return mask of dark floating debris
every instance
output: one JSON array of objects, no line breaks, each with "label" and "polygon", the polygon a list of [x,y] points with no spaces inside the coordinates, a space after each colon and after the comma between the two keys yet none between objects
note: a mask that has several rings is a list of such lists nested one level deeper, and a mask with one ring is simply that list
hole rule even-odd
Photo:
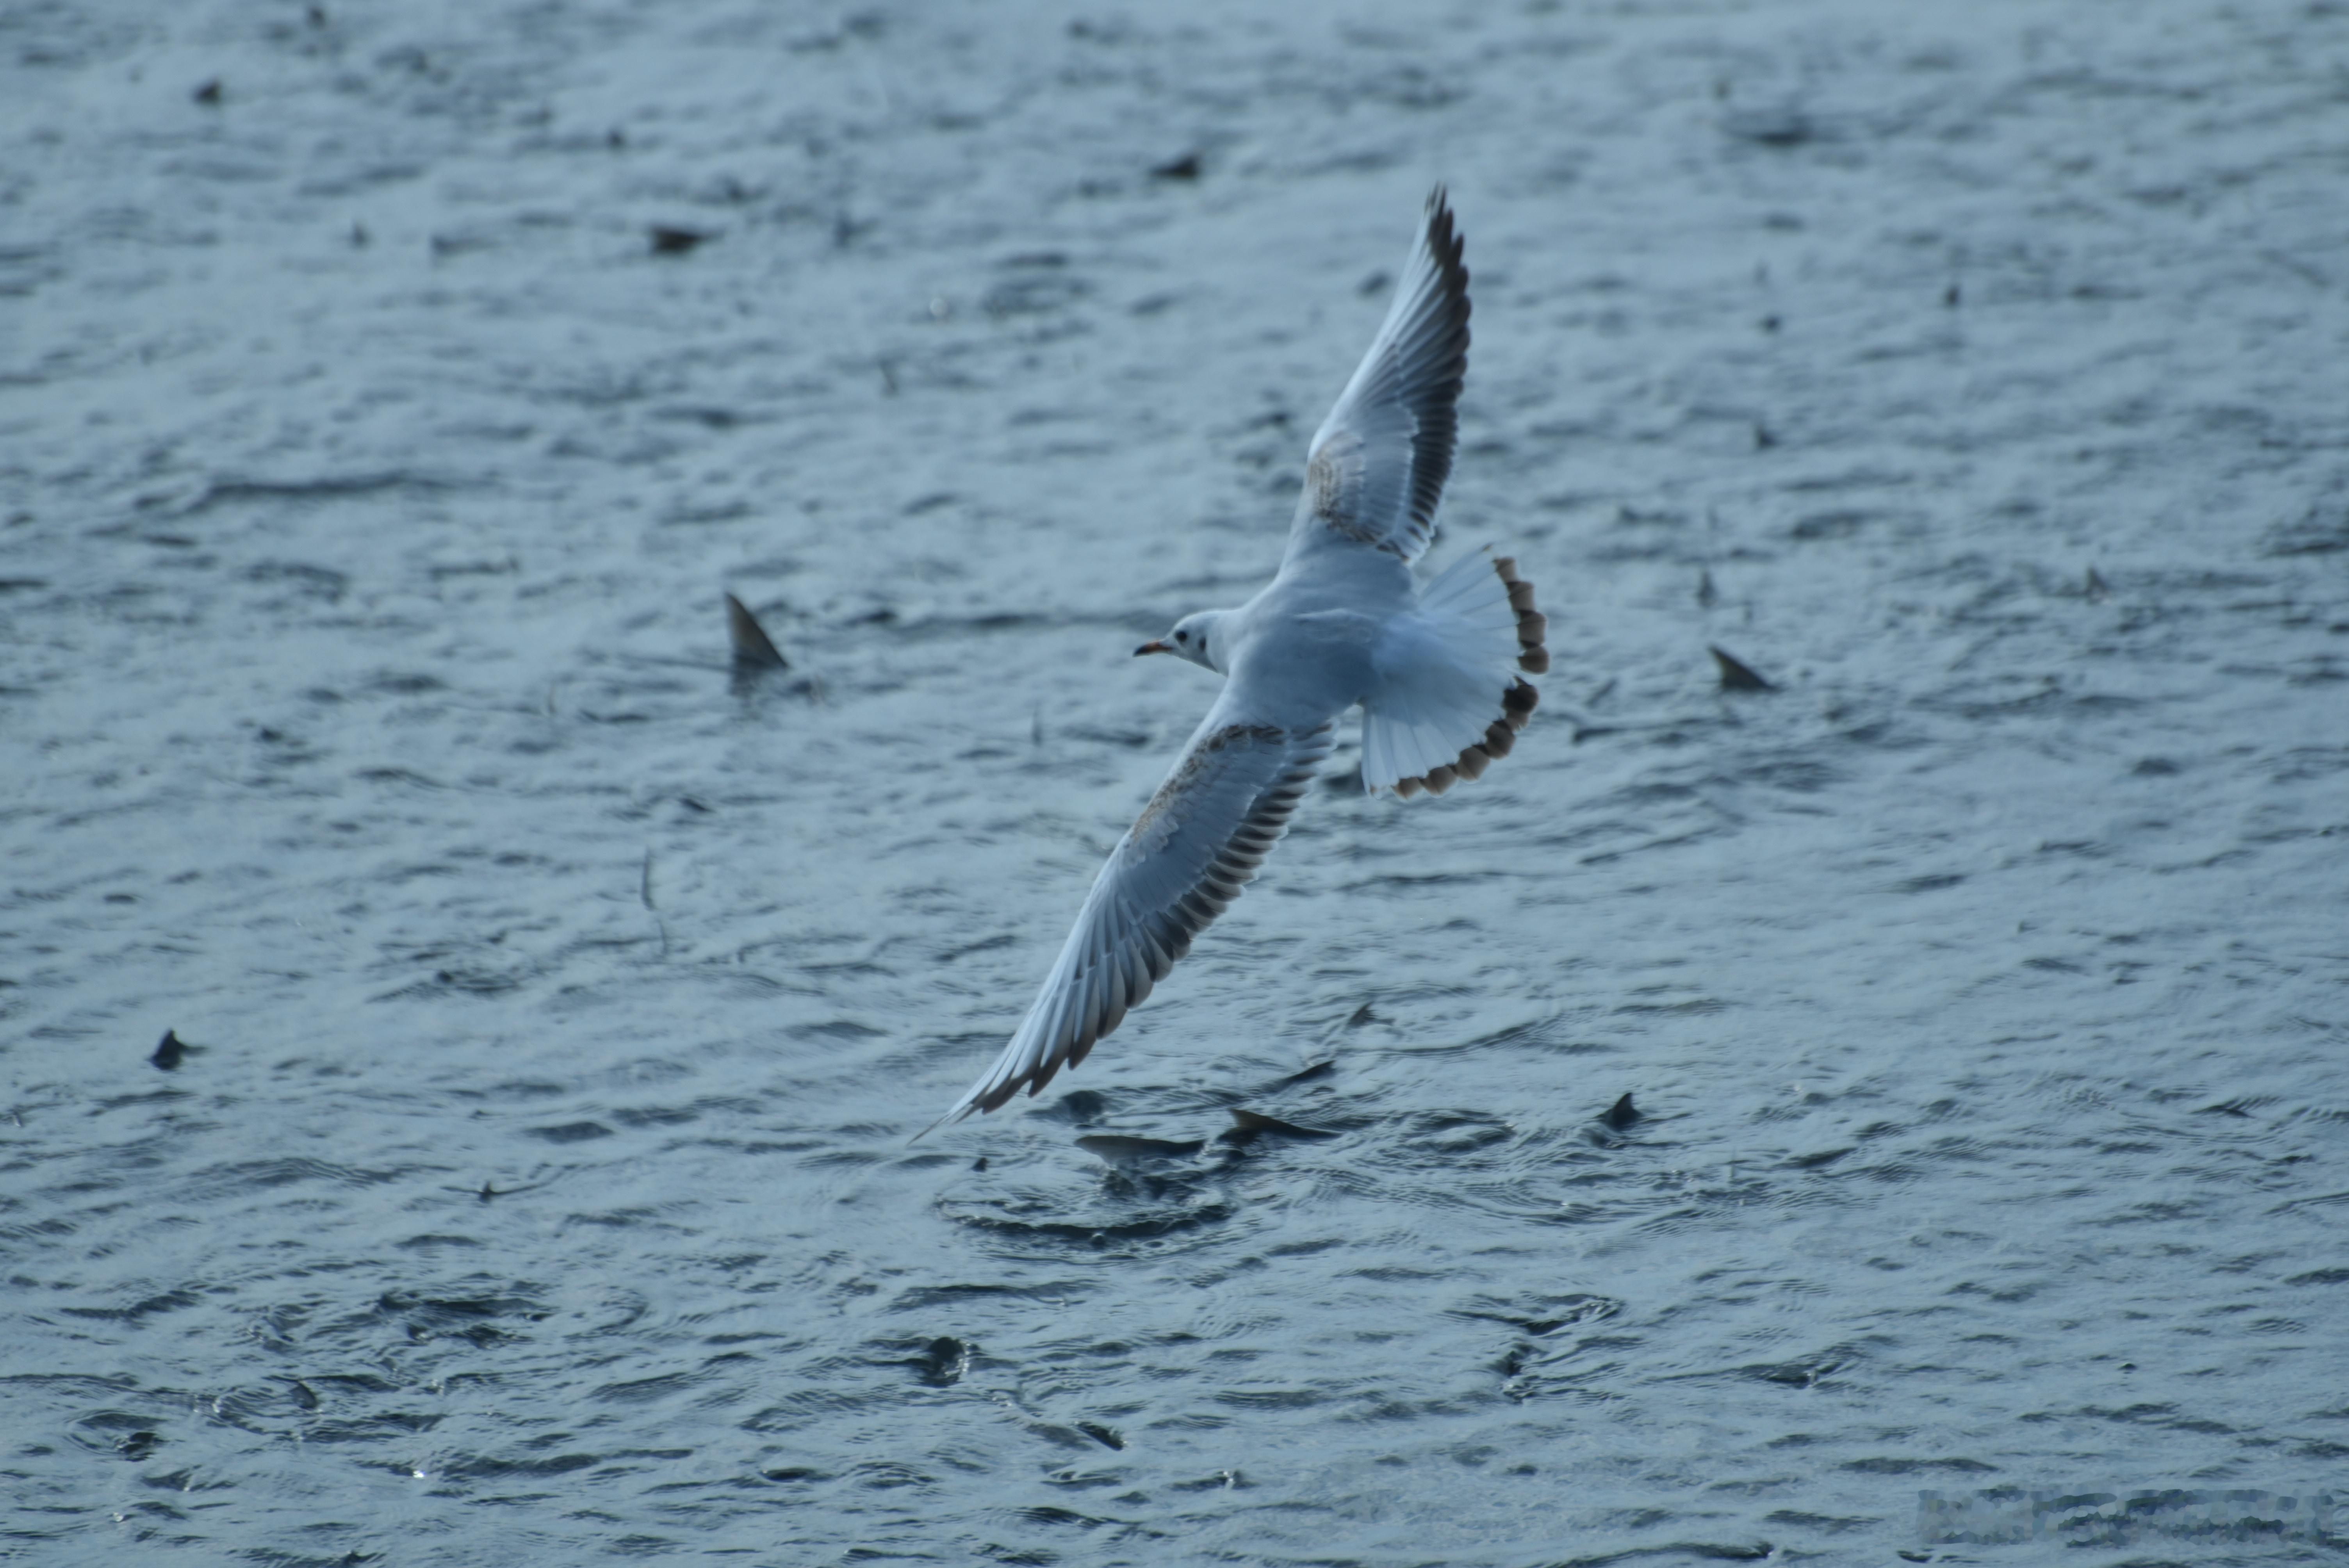
[{"label": "dark floating debris", "polygon": [[1096,1134],[1079,1137],[1075,1141],[1078,1147],[1110,1164],[1125,1164],[1145,1160],[1183,1158],[1196,1154],[1204,1148],[1204,1140],[1177,1141],[1114,1134]]},{"label": "dark floating debris", "polygon": [[815,1481],[831,1479],[826,1473],[809,1467],[791,1466],[763,1470],[760,1472],[763,1479],[779,1482]]},{"label": "dark floating debris", "polygon": [[750,611],[735,596],[730,593],[724,594],[733,665],[738,674],[791,667]]},{"label": "dark floating debris", "polygon": [[1154,167],[1150,171],[1153,178],[1169,181],[1195,181],[1200,177],[1202,170],[1201,155],[1196,151],[1191,151],[1167,162]]},{"label": "dark floating debris", "polygon": [[1236,1107],[1229,1109],[1236,1126],[1226,1137],[1271,1135],[1307,1140],[1327,1140],[1339,1135],[1332,1131],[1306,1128],[1259,1113]]},{"label": "dark floating debris", "polygon": [[651,252],[656,254],[685,254],[715,236],[703,232],[663,224],[653,224],[649,230]]},{"label": "dark floating debris", "polygon": [[1090,1421],[1079,1421],[1074,1424],[1077,1430],[1112,1450],[1123,1450],[1127,1445],[1121,1435],[1104,1425]]},{"label": "dark floating debris", "polygon": [[1284,1088],[1331,1076],[1335,1070],[1335,1057],[1325,1057],[1303,1068],[1278,1081],[1275,1088]]},{"label": "dark floating debris", "polygon": [[975,1172],[985,1172],[988,1168],[988,1157],[981,1155],[975,1159],[970,1169]]},{"label": "dark floating debris", "polygon": [[177,1037],[175,1030],[167,1030],[150,1058],[152,1065],[165,1071],[176,1070],[181,1067],[190,1047]]},{"label": "dark floating debris", "polygon": [[1801,146],[1819,137],[1818,127],[1797,108],[1780,107],[1732,111],[1722,118],[1721,129],[1733,138],[1763,146],[1784,149]]},{"label": "dark floating debris", "polygon": [[1251,1485],[1243,1473],[1235,1470],[1224,1469],[1204,1478],[1171,1482],[1174,1491],[1195,1491],[1212,1490],[1238,1490]]},{"label": "dark floating debris", "polygon": [[1030,1114],[1049,1117],[1080,1126],[1090,1125],[1100,1120],[1108,1109],[1108,1098],[1097,1089],[1074,1089],[1062,1096],[1049,1109]]},{"label": "dark floating debris", "polygon": [[223,91],[222,79],[215,77],[208,80],[193,90],[191,97],[195,103],[207,106],[217,106],[222,102]]},{"label": "dark floating debris", "polygon": [[[486,1202],[539,1190],[546,1183],[531,1183],[503,1188],[495,1187],[493,1179],[485,1181],[478,1190],[471,1190],[471,1195],[480,1202]],[[462,1190],[452,1188],[449,1191]]]},{"label": "dark floating debris", "polygon": [[931,1340],[919,1355],[909,1362],[924,1383],[933,1387],[947,1387],[958,1382],[968,1369],[972,1348],[968,1343],[949,1335]]},{"label": "dark floating debris", "polygon": [[1713,645],[1709,650],[1720,668],[1720,688],[1725,691],[1764,692],[1775,690],[1775,686],[1736,657]]},{"label": "dark floating debris", "polygon": [[1632,1094],[1627,1092],[1620,1096],[1603,1118],[1610,1129],[1619,1131],[1624,1131],[1643,1119],[1643,1114],[1634,1106]]}]

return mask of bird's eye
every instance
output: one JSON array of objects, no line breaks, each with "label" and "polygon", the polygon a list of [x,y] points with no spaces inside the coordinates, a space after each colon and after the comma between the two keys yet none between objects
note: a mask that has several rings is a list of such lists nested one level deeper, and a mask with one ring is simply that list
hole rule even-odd
[{"label": "bird's eye", "polygon": [[1179,631],[1175,634],[1177,642],[1187,642],[1189,634],[1185,631]]}]

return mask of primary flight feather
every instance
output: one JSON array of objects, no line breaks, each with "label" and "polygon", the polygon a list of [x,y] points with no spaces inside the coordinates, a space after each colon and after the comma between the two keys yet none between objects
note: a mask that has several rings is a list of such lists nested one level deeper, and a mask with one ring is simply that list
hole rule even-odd
[{"label": "primary flight feather", "polygon": [[1538,699],[1520,673],[1546,671],[1545,623],[1510,559],[1472,552],[1421,590],[1410,565],[1427,547],[1456,444],[1456,408],[1469,347],[1469,273],[1442,187],[1431,193],[1413,253],[1381,331],[1310,445],[1302,492],[1277,577],[1244,606],[1190,614],[1136,654],[1170,653],[1226,676],[1222,693],[1143,812],[1107,858],[1040,992],[999,1059],[940,1120],[996,1109],[1023,1088],[1032,1095],[1116,1027],[1252,878],[1330,749],[1336,719],[1358,702],[1363,707],[1362,777],[1366,791],[1441,792],[1507,754]]}]

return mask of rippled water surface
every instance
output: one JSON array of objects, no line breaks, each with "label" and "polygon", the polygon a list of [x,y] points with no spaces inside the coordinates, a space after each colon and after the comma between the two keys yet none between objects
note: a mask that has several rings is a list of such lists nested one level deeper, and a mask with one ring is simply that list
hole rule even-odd
[{"label": "rippled water surface", "polygon": [[[1377,1565],[2025,1554],[1922,1540],[1920,1491],[2349,1490],[2349,16],[2327,5],[87,5],[34,2],[0,18],[0,1554],[35,1563],[568,1563],[616,1558]],[[1516,755],[1442,800],[1364,800],[1344,748],[1259,882],[1116,1037],[1037,1101],[908,1143],[982,1069],[1027,1004],[1094,868],[1213,696],[1207,672],[1126,655],[1183,611],[1245,597],[1274,566],[1308,436],[1371,335],[1427,186],[1451,182],[1475,271],[1475,340],[1440,564],[1491,541],[1539,585],[1558,663]],[[2338,1560],[2306,1540],[2090,1545],[2065,1561]],[[731,681],[720,592],[757,610],[794,667]],[[1234,1107],[1330,1136],[1237,1135]],[[1714,644],[1775,686],[1723,691]]]}]

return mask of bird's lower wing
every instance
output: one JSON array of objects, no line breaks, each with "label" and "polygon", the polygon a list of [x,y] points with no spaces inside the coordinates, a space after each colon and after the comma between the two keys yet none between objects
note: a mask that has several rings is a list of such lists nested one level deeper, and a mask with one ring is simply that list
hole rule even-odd
[{"label": "bird's lower wing", "polygon": [[1250,718],[1227,687],[1166,779],[1104,864],[1047,980],[1016,1033],[994,1065],[940,1120],[996,1109],[1024,1088],[1030,1095],[1041,1089],[1062,1066],[1080,1062],[1187,952],[1193,937],[1225,910],[1278,840],[1332,742],[1334,721],[1303,731]]}]

